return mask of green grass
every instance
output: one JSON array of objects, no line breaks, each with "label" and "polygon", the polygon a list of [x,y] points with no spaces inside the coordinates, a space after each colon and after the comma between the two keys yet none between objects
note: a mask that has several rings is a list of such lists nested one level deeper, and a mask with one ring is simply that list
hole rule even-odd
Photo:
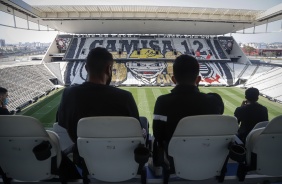
[{"label": "green grass", "polygon": [[[21,114],[34,117],[38,119],[43,123],[45,127],[51,127],[55,121],[56,114],[63,90],[58,90],[49,95],[35,104],[23,110]],[[170,93],[171,87],[140,87],[142,88],[134,87],[122,87],[120,88],[129,91],[133,94],[135,100],[138,107],[140,116],[144,116],[148,118],[151,126],[152,124],[152,117],[156,99],[159,95]],[[235,108],[241,105],[241,104],[244,99],[244,89],[233,87],[201,87],[200,91],[205,93],[214,92],[219,94],[222,98],[224,102],[225,107],[224,114],[229,115],[233,115]],[[282,114],[282,104],[280,104],[270,101],[264,97],[260,97],[259,102],[260,103],[268,108],[269,118],[270,120],[277,116]]]},{"label": "green grass", "polygon": [[43,123],[44,127],[52,127],[54,122],[56,121],[56,112],[57,112],[63,90],[62,89],[58,89],[58,90],[52,92],[48,95],[46,97],[42,98],[37,102],[31,105],[26,108],[20,113],[18,114],[29,116],[31,116],[37,119],[41,122]]}]

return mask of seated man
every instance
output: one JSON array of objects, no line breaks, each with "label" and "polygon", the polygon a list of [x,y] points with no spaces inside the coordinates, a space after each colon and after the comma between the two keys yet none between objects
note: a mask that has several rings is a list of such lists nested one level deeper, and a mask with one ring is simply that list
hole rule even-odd
[{"label": "seated man", "polygon": [[223,114],[224,109],[224,105],[221,98],[218,94],[212,93],[206,94],[199,92],[198,85],[202,78],[199,75],[199,64],[197,60],[193,57],[188,55],[182,55],[177,57],[173,65],[173,74],[172,79],[176,86],[174,89],[172,89],[170,94],[163,95],[159,97],[156,102],[154,111],[153,128],[153,133],[155,138],[153,154],[153,160],[154,166],[160,166],[163,162],[160,156],[164,154],[160,153],[160,155],[157,150],[164,150],[168,159],[170,165],[170,169],[171,173],[174,173],[174,165],[172,157],[168,157],[167,152],[167,148],[171,138],[176,128],[179,121],[183,118],[189,116],[199,115],[218,114]]},{"label": "seated man", "polygon": [[132,94],[124,90],[109,86],[112,77],[112,73],[113,59],[112,54],[108,52],[105,48],[99,48],[99,47],[90,51],[87,57],[86,66],[86,70],[88,74],[88,81],[80,85],[73,86],[65,89],[63,93],[57,116],[58,116],[58,124],[63,127],[67,129],[69,136],[75,144],[77,141],[77,126],[78,122],[81,118],[95,116],[126,116],[133,117],[139,120],[139,115],[137,107],[132,95]]},{"label": "seated man", "polygon": [[[86,70],[88,74],[88,80],[82,84],[70,87],[64,90],[59,108],[57,114],[58,124],[66,129],[72,141],[75,143],[77,142],[77,126],[80,119],[85,117],[102,116],[126,116],[133,117],[139,120],[139,115],[137,107],[132,94],[124,90],[109,86],[112,76],[113,56],[104,48],[99,47],[90,51],[87,57],[86,66]],[[80,177],[76,171],[75,167],[67,157],[63,154],[62,162],[60,168],[63,176],[70,179],[76,179]],[[73,155],[74,163],[81,167],[82,165],[81,161],[79,157],[76,143],[72,148],[67,151],[73,151]]]},{"label": "seated man", "polygon": [[0,87],[0,115],[10,115],[10,113],[7,108],[8,100],[8,90],[2,87]]},{"label": "seated man", "polygon": [[245,95],[246,101],[243,101],[241,107],[237,107],[234,113],[234,115],[238,120],[239,125],[241,121],[241,123],[240,127],[238,131],[238,136],[243,143],[245,143],[246,139],[247,136],[257,123],[264,121],[268,121],[268,112],[267,108],[257,102],[259,97],[259,90],[255,88],[250,88],[245,91]]}]

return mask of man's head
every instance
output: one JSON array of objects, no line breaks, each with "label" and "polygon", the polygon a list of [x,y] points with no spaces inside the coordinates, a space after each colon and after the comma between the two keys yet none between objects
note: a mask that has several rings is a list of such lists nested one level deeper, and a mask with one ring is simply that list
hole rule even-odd
[{"label": "man's head", "polygon": [[107,85],[111,82],[112,73],[113,59],[112,54],[105,49],[105,48],[98,47],[93,49],[89,52],[89,53],[87,57],[86,66],[85,65],[88,74],[89,76],[89,81],[101,81],[103,84],[105,80]]},{"label": "man's head", "polygon": [[259,96],[259,90],[256,88],[248,88],[245,92],[245,98],[250,102],[256,102],[258,100]]},{"label": "man's head", "polygon": [[199,75],[199,64],[197,60],[192,56],[186,55],[181,55],[176,58],[173,65],[173,74],[174,76],[172,78],[173,82],[179,84],[183,84],[198,85],[201,79],[201,78]]},{"label": "man's head", "polygon": [[8,90],[2,87],[0,87],[0,106],[6,106],[8,102],[8,98],[7,100],[8,94]]}]

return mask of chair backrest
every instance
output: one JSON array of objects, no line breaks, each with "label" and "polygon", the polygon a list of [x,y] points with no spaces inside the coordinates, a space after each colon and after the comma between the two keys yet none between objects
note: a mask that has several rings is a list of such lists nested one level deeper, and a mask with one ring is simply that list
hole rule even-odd
[{"label": "chair backrest", "polygon": [[[23,116],[0,116],[0,166],[7,177],[23,181],[35,181],[52,178],[54,176],[51,171],[52,159],[55,156],[57,165],[54,167],[58,167],[61,161],[61,156],[59,143],[58,138],[55,133],[49,131],[47,132],[42,125],[37,119],[31,117]],[[38,160],[36,155],[43,155],[47,153],[47,157]],[[33,150],[37,145],[42,145],[35,154]],[[48,144],[43,145],[40,143],[44,142]]]},{"label": "chair backrest", "polygon": [[247,163],[251,165],[251,153],[255,153],[257,157],[256,162],[257,167],[256,172],[260,174],[275,176],[279,176],[282,175],[282,115],[275,118],[271,121],[268,124],[265,128],[261,128],[251,131],[248,136],[246,141],[247,153],[248,157],[247,158]]},{"label": "chair backrest", "polygon": [[219,175],[229,152],[228,147],[229,143],[234,140],[238,127],[237,119],[234,117],[222,115],[202,115],[200,116],[192,116],[181,119],[177,127],[169,144],[168,150],[168,154],[173,157],[174,161],[176,175],[181,178],[191,180],[201,180],[210,178]]},{"label": "chair backrest", "polygon": [[62,150],[64,150],[68,148],[72,145],[74,144],[72,140],[70,138],[66,129],[61,126],[57,123],[54,123],[53,126],[53,130],[59,137],[60,145]]},{"label": "chair backrest", "polygon": [[134,149],[140,144],[144,144],[144,138],[143,138],[140,124],[137,119],[130,117],[87,117],[89,118],[84,118],[79,121],[77,132],[78,138],[77,142],[79,154],[84,160],[88,169],[90,176],[102,181],[111,182],[116,182],[128,180],[135,177],[138,169],[138,165],[134,159]]},{"label": "chair backrest", "polygon": [[270,121],[262,121],[264,122],[260,122],[255,125],[253,129],[254,131],[254,129],[263,128],[267,126],[269,122]]}]

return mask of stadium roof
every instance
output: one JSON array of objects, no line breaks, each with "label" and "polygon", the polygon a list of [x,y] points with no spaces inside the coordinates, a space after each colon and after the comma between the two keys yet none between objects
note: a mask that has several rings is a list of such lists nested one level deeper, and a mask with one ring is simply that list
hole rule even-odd
[{"label": "stadium roof", "polygon": [[17,16],[49,27],[50,28],[64,32],[82,34],[102,34],[106,33],[111,34],[171,34],[204,35],[219,35],[237,31],[282,19],[282,3],[267,10],[238,9],[222,8],[185,7],[169,6],[156,6],[134,5],[57,5],[46,5],[49,1],[45,1],[44,5],[30,5],[20,0],[0,0],[1,5],[0,10],[12,14],[13,12]]}]

